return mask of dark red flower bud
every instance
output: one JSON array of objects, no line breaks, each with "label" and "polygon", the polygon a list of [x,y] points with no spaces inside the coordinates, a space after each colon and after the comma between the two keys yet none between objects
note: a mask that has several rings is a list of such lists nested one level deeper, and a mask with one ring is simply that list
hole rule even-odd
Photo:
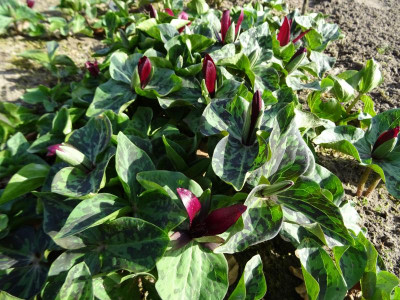
[{"label": "dark red flower bud", "polygon": [[307,49],[303,47],[300,47],[291,58],[289,62],[288,63],[292,62],[294,59],[304,53],[307,53]]},{"label": "dark red flower bud", "polygon": [[244,14],[243,10],[242,10],[238,19],[235,29],[235,36],[237,36],[240,26],[244,18]]},{"label": "dark red flower bud", "polygon": [[292,22],[292,21],[285,16],[284,20],[281,26],[278,34],[277,39],[280,43],[281,48],[282,47],[286,45],[290,42],[290,30]]},{"label": "dark red flower bud", "polygon": [[230,13],[230,11],[229,10],[225,10],[223,13],[221,20],[221,36],[222,42],[224,42],[226,34],[231,24]]},{"label": "dark red flower bud", "polygon": [[372,152],[374,152],[379,146],[388,141],[394,138],[397,138],[400,131],[400,126],[395,127],[384,132],[380,135],[376,141],[373,146]]},{"label": "dark red flower bud", "polygon": [[305,36],[311,29],[309,29],[305,31],[299,34],[300,35],[296,37],[293,41],[294,44]]},{"label": "dark red flower bud", "polygon": [[238,204],[227,207],[220,208],[213,211],[206,217],[205,222],[206,235],[208,236],[217,235],[222,233],[228,230],[239,218],[246,210],[247,206],[241,204]]},{"label": "dark red flower bud", "polygon": [[203,61],[203,67],[202,69],[203,75],[207,89],[210,95],[213,96],[215,92],[215,86],[217,71],[216,73],[216,68],[215,64],[212,59],[207,53]]},{"label": "dark red flower bud", "polygon": [[151,64],[150,60],[145,56],[144,56],[139,60],[138,65],[138,72],[142,89],[146,88],[145,87],[148,83],[150,79],[150,75],[152,67]]},{"label": "dark red flower bud", "polygon": [[91,76],[96,77],[100,74],[100,71],[97,60],[95,60],[94,63],[87,61],[85,64],[86,69],[88,70],[91,75]]},{"label": "dark red flower bud", "polygon": [[201,207],[200,201],[198,199],[195,195],[188,190],[183,188],[177,188],[177,192],[186,209],[189,219],[190,224],[191,226],[193,220],[198,212],[200,211]]},{"label": "dark red flower bud", "polygon": [[157,18],[157,12],[152,4],[149,4],[147,7],[148,12],[149,11],[151,19],[152,18]]},{"label": "dark red flower bud", "polygon": [[33,8],[33,7],[35,3],[35,1],[33,0],[26,0],[26,3],[29,8]]},{"label": "dark red flower bud", "polygon": [[48,147],[47,148],[48,152],[47,152],[46,156],[53,156],[55,155],[57,150],[60,150],[60,146],[63,144],[54,144],[56,145],[52,145]]},{"label": "dark red flower bud", "polygon": [[[251,107],[250,116],[249,114],[249,110],[247,114],[248,115],[245,121],[245,127],[243,133],[243,141],[245,145],[252,145],[256,137],[256,132],[259,128],[261,119],[261,115],[263,114],[264,108],[264,103],[261,96],[261,92],[258,90],[254,93],[253,98],[251,103]],[[250,119],[250,122],[247,120]]]},{"label": "dark red flower bud", "polygon": [[173,11],[169,8],[165,8],[165,12],[171,16],[175,16],[174,15]]}]

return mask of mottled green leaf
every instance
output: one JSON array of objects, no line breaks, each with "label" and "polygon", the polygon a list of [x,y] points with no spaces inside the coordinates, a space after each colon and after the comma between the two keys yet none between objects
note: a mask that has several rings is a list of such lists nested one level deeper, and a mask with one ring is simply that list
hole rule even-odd
[{"label": "mottled green leaf", "polygon": [[109,144],[111,138],[112,132],[111,124],[107,116],[98,116],[90,119],[86,124],[86,125],[77,130],[72,133],[67,142],[75,147],[87,156],[87,157],[91,162],[95,163],[97,155],[106,149]]},{"label": "mottled green leaf", "polygon": [[134,71],[142,55],[138,53],[135,53],[129,56],[123,52],[114,52],[110,58],[110,77],[116,81],[123,82],[130,85]]},{"label": "mottled green leaf", "polygon": [[228,288],[228,264],[223,254],[215,254],[203,248],[198,244],[192,242],[177,250],[168,251],[157,263],[158,279],[156,283],[156,288],[161,298],[165,300],[170,299],[193,299],[206,300],[210,299],[210,295],[216,300],[224,298]]},{"label": "mottled green leaf", "polygon": [[258,254],[254,256],[247,262],[242,275],[235,289],[230,296],[228,300],[257,300],[263,298],[267,291],[267,287],[263,271],[263,264],[260,256]]},{"label": "mottled green leaf", "polygon": [[277,203],[277,200],[275,196],[265,197],[262,198],[255,196],[257,192],[263,189],[266,185],[259,185],[251,191],[244,204],[248,207],[242,216],[244,228],[240,231],[230,236],[225,244],[216,249],[216,252],[223,253],[233,253],[242,251],[253,245],[272,239],[278,234],[281,228],[283,220],[283,214],[281,205]]},{"label": "mottled green leaf", "polygon": [[137,96],[134,90],[127,84],[116,80],[111,79],[106,82],[98,86],[95,92],[93,100],[90,105],[86,113],[88,117],[96,116],[107,110],[111,110],[117,113],[119,113],[123,111],[135,100]]},{"label": "mottled green leaf", "polygon": [[132,209],[125,203],[118,201],[118,197],[110,194],[98,194],[90,198],[84,200],[77,205],[72,211],[65,222],[65,224],[61,229],[55,238],[63,238],[74,235],[87,229],[98,225],[115,218],[122,214],[129,212]]},{"label": "mottled green leaf", "polygon": [[143,150],[138,147],[133,143],[120,131],[117,138],[118,142],[116,157],[116,170],[126,192],[131,199],[135,199],[140,190],[140,186],[136,179],[136,175],[140,172],[154,170],[155,166],[149,156]]},{"label": "mottled green leaf", "polygon": [[61,288],[60,293],[60,298],[65,300],[80,299],[85,299],[89,300],[94,299],[93,290],[93,286],[90,271],[85,262],[81,262],[70,269],[66,278],[65,282]]},{"label": "mottled green leaf", "polygon": [[17,173],[12,176],[0,198],[0,205],[5,203],[29,192],[36,189],[42,185],[49,171],[49,165],[31,163],[27,165],[20,169]]}]

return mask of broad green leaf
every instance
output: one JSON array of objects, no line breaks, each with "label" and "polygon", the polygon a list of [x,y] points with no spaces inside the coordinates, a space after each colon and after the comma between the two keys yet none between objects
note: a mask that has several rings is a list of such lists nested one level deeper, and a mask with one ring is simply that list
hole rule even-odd
[{"label": "broad green leaf", "polygon": [[[210,294],[215,300],[223,299],[228,289],[228,264],[223,254],[216,254],[205,249],[200,245],[192,242],[177,250],[169,250],[157,263],[158,279],[156,283],[156,288],[159,294],[162,299],[196,299],[203,300],[210,299]],[[171,289],[171,281],[174,285]]]},{"label": "broad green leaf", "polygon": [[89,300],[94,299],[93,290],[93,286],[90,271],[88,267],[85,262],[81,262],[70,269],[66,278],[65,282],[61,288],[60,293],[60,299],[85,299]]},{"label": "broad green leaf", "polygon": [[259,185],[251,191],[244,204],[248,207],[242,215],[244,229],[229,237],[226,243],[216,249],[216,252],[223,253],[233,253],[242,251],[253,245],[272,239],[279,233],[283,222],[283,214],[281,205],[277,203],[277,200],[275,196],[259,198],[254,194],[263,189],[266,185]]},{"label": "broad green leaf", "polygon": [[116,157],[116,170],[126,192],[131,199],[135,199],[140,190],[140,186],[136,179],[136,175],[140,172],[145,171],[155,170],[155,166],[149,156],[143,150],[138,147],[133,143],[121,132],[118,135],[118,143]]},{"label": "broad green leaf", "polygon": [[187,213],[183,206],[180,199],[172,198],[168,195],[166,195],[163,191],[157,190],[150,190],[142,193],[139,197],[137,201],[137,216],[157,226],[162,229],[166,232],[168,232],[184,221],[187,217]]},{"label": "broad green leaf", "polygon": [[363,244],[366,250],[367,258],[367,263],[365,268],[364,273],[360,281],[362,290],[363,297],[367,299],[371,299],[375,293],[376,289],[377,279],[377,265],[378,253],[372,243],[365,238],[364,235],[360,234],[359,237],[360,242]]},{"label": "broad green leaf", "polygon": [[337,99],[341,102],[347,102],[351,100],[355,97],[355,91],[351,85],[347,83],[348,82],[343,79],[337,78],[334,78],[334,84],[331,90],[331,91]]},{"label": "broad green leaf", "polygon": [[142,55],[138,53],[133,54],[130,56],[123,52],[114,52],[110,58],[110,74],[111,78],[115,81],[123,82],[129,85],[131,84],[132,77],[135,69]]},{"label": "broad green leaf", "polygon": [[339,151],[349,155],[361,162],[361,159],[357,148],[352,144],[358,141],[364,137],[364,131],[359,128],[353,126],[347,125],[345,126],[338,126],[334,128],[329,128],[323,131],[318,137],[313,140],[313,142],[324,147],[331,148]]},{"label": "broad green leaf", "polygon": [[87,195],[91,193],[97,193],[102,186],[105,174],[106,168],[109,162],[115,153],[115,148],[109,148],[109,150],[105,153],[103,158],[89,174],[86,173],[77,168],[72,167],[68,167],[64,168],[57,172],[51,184],[51,191],[58,194],[71,197],[79,197]]},{"label": "broad green leaf", "polygon": [[[312,299],[322,299],[331,300],[335,299],[339,300],[344,298],[347,292],[347,288],[345,282],[338,269],[330,257],[328,253],[315,242],[311,240],[304,240],[297,250],[299,254],[303,272],[303,275],[308,274],[304,278],[308,292]],[[317,283],[319,286],[319,293],[315,295],[315,292],[310,293],[309,288]],[[314,280],[309,281],[309,276],[312,276]],[[316,288],[312,288],[313,291]]]},{"label": "broad green leaf", "polygon": [[375,292],[372,298],[370,299],[375,300],[390,300],[391,298],[392,291],[400,284],[400,280],[393,274],[389,272],[385,271],[380,271],[377,275],[377,279]]},{"label": "broad green leaf", "polygon": [[228,300],[257,300],[263,298],[267,291],[267,286],[265,280],[263,269],[263,265],[260,254],[254,256],[247,262],[242,275],[235,289],[230,296]]},{"label": "broad green leaf", "polygon": [[110,194],[98,194],[82,201],[74,208],[68,217],[60,231],[55,237],[55,239],[68,237],[74,235],[87,229],[101,224],[107,221],[114,219],[120,215],[128,212],[132,209],[124,203],[118,201],[118,197]]},{"label": "broad green leaf", "polygon": [[95,297],[101,300],[125,299],[140,300],[142,296],[141,292],[139,289],[139,280],[142,280],[142,286],[145,279],[138,274],[124,276],[116,272],[112,272],[106,276],[98,277],[93,279],[93,288]]},{"label": "broad green leaf", "polygon": [[230,136],[228,136],[219,141],[215,149],[212,159],[212,167],[216,175],[226,182],[230,184],[238,191],[242,189],[246,180],[250,174],[249,173],[258,154],[259,143],[256,143],[250,146],[246,146],[235,138]]},{"label": "broad green leaf", "polygon": [[111,79],[108,81],[98,86],[95,92],[93,100],[90,105],[86,113],[87,116],[90,117],[98,115],[107,110],[111,110],[116,113],[120,113],[123,111],[136,99],[137,95],[131,88],[128,84]]},{"label": "broad green leaf", "polygon": [[325,72],[329,71],[334,65],[336,61],[336,59],[320,52],[314,51],[310,51],[311,53],[309,57],[311,61],[315,63],[316,64],[316,68],[317,74],[319,78],[322,78]]},{"label": "broad green leaf", "polygon": [[188,166],[185,161],[175,150],[172,146],[170,141],[164,136],[162,137],[166,152],[169,159],[177,171],[183,171],[187,169],[189,167]]},{"label": "broad green leaf", "polygon": [[365,66],[361,71],[361,78],[358,85],[360,93],[367,93],[371,91],[380,84],[383,80],[383,76],[381,73],[379,64],[373,59],[369,60],[368,60]]},{"label": "broad green leaf", "polygon": [[18,197],[34,190],[42,185],[49,171],[49,166],[42,164],[38,164],[32,163],[27,165],[22,168],[15,174],[11,178],[3,192],[0,199],[0,204],[6,203]]},{"label": "broad green leaf", "polygon": [[25,299],[31,298],[40,292],[46,280],[48,269],[44,255],[45,250],[50,246],[51,240],[41,229],[35,230],[31,227],[22,227],[7,237],[1,240],[0,267],[3,270],[8,269],[7,272],[0,273],[0,283],[1,289],[14,296]]},{"label": "broad green leaf", "polygon": [[176,191],[177,188],[184,188],[190,190],[195,196],[200,197],[203,191],[199,184],[185,176],[185,175],[179,172],[166,171],[160,170],[153,171],[147,171],[138,173],[136,177],[139,183],[147,190],[159,190],[163,191],[169,195],[173,199],[180,199]]},{"label": "broad green leaf", "polygon": [[163,255],[169,241],[168,235],[156,226],[143,220],[129,217],[122,217],[96,227],[90,228],[78,234],[87,248],[78,250],[85,253],[84,259],[92,273],[92,268],[97,269],[102,272],[108,272],[123,269],[134,272],[142,272],[151,270]]},{"label": "broad green leaf", "polygon": [[111,137],[112,131],[111,124],[107,116],[98,116],[92,118],[82,127],[73,132],[68,139],[67,142],[74,146],[83,153],[84,153],[91,162],[96,163],[96,156],[106,149],[109,144]]}]

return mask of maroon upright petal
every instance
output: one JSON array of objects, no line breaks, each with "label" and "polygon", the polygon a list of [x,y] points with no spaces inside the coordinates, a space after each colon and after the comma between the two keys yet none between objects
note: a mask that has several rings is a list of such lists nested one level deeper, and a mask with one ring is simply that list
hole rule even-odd
[{"label": "maroon upright petal", "polygon": [[299,34],[300,35],[296,37],[293,41],[294,44],[305,36],[311,29],[309,29],[305,31]]},{"label": "maroon upright petal", "polygon": [[183,188],[177,188],[177,192],[181,199],[186,209],[187,213],[189,217],[190,225],[191,225],[194,218],[201,208],[201,204],[197,197],[192,193],[188,190]]},{"label": "maroon upright petal", "polygon": [[223,233],[231,227],[245,211],[248,208],[244,205],[240,204],[230,206],[214,210],[207,216],[205,220],[205,224],[207,231],[207,235],[215,235]]},{"label": "maroon upright petal", "polygon": [[226,34],[231,24],[230,13],[230,11],[229,10],[225,10],[221,19],[221,36],[222,42],[224,42]]},{"label": "maroon upright petal", "polygon": [[381,145],[387,141],[397,137],[400,131],[400,126],[398,126],[396,127],[388,130],[384,132],[380,135],[376,141],[373,146],[372,153],[376,149]]},{"label": "maroon upright petal", "polygon": [[93,77],[97,77],[100,73],[100,71],[97,60],[96,59],[94,63],[93,63],[89,61],[86,62],[85,65],[86,68]]},{"label": "maroon upright petal", "polygon": [[203,61],[203,65],[202,72],[203,70],[203,75],[208,92],[212,95],[215,93],[216,72],[216,68],[215,64],[212,59],[207,53]]},{"label": "maroon upright petal", "polygon": [[174,15],[173,11],[169,8],[165,8],[165,12],[171,16],[175,16]]},{"label": "maroon upright petal", "polygon": [[237,36],[238,32],[239,29],[242,22],[244,18],[244,11],[242,10],[238,19],[237,22],[235,29],[235,36]]},{"label": "maroon upright petal", "polygon": [[144,56],[139,60],[138,65],[138,71],[140,79],[141,86],[142,90],[148,83],[150,79],[151,68],[152,68],[150,60],[145,56]]},{"label": "maroon upright petal", "polygon": [[148,12],[149,11],[151,19],[152,18],[157,18],[157,12],[152,4],[149,4],[147,7]]},{"label": "maroon upright petal", "polygon": [[304,53],[307,53],[307,49],[304,47],[300,47],[291,58],[288,63],[292,62],[295,58]]},{"label": "maroon upright petal", "polygon": [[285,16],[284,20],[281,26],[278,34],[277,39],[280,43],[280,45],[281,47],[287,45],[290,41],[290,34],[291,20],[290,20]]}]

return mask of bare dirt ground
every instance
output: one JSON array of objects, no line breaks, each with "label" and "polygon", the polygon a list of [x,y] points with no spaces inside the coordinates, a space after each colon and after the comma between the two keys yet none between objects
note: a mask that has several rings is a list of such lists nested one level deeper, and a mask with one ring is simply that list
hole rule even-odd
[{"label": "bare dirt ground", "polygon": [[[367,59],[374,58],[381,64],[385,80],[371,95],[374,100],[377,111],[383,111],[400,106],[400,36],[397,31],[400,26],[400,0],[310,0],[309,12],[321,12],[330,16],[328,20],[340,25],[345,38],[329,46],[327,52],[338,59],[333,72],[338,73],[346,69],[360,69]],[[384,184],[380,184],[368,199],[357,199],[355,195],[357,182],[363,171],[355,161],[332,151],[320,151],[318,155],[319,162],[338,176],[343,182],[346,192],[346,198],[356,202],[358,211],[362,218],[362,224],[368,231],[369,237],[383,258],[389,270],[400,277],[400,201],[395,199],[388,194]],[[54,84],[54,79],[42,66],[20,59],[17,54],[29,49],[45,49],[45,42],[38,39],[28,39],[20,36],[0,37],[0,101],[17,101],[27,88],[35,87],[40,84],[49,85]],[[249,252],[241,254],[237,257],[245,262],[253,255],[258,253],[263,257],[265,274],[268,286],[267,299],[300,299],[293,288],[302,282],[288,272],[290,266],[298,267],[300,264],[294,253],[294,247],[278,238],[256,247]],[[60,45],[59,53],[69,55],[80,68],[84,63],[101,44],[98,40],[85,37],[70,37],[58,41]],[[57,4],[59,0],[37,0],[35,8],[42,12],[51,11],[51,7]],[[301,9],[303,0],[287,0],[289,9]],[[222,8],[249,1],[222,1]]]}]

